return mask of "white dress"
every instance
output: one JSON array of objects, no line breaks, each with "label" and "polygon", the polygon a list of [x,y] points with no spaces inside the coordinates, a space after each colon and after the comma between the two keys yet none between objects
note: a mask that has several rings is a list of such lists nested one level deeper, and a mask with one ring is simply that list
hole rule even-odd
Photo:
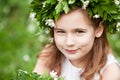
[{"label": "white dress", "polygon": [[[80,78],[80,74],[84,71],[83,70],[82,68],[78,68],[72,65],[70,61],[67,59],[66,59],[62,62],[62,66],[61,75],[60,76],[65,78],[65,80],[81,80]],[[112,54],[109,54],[107,60],[108,58],[106,65],[101,69],[100,73],[102,73],[110,64],[115,63],[119,64],[117,60],[116,60]],[[99,75],[97,74],[96,73],[93,80],[98,80],[99,79]]]}]

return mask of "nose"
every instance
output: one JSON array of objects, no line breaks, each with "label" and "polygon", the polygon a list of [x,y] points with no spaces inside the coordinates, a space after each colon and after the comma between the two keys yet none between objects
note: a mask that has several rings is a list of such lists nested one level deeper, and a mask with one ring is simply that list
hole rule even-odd
[{"label": "nose", "polygon": [[65,42],[66,46],[74,46],[75,44],[75,39],[73,35],[70,34],[66,36],[66,41]]}]

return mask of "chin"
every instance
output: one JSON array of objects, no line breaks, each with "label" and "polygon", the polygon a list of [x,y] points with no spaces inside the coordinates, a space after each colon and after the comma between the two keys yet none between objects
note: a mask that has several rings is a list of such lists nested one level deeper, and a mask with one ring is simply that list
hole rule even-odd
[{"label": "chin", "polygon": [[81,58],[82,57],[74,56],[64,56],[70,60],[77,60]]}]

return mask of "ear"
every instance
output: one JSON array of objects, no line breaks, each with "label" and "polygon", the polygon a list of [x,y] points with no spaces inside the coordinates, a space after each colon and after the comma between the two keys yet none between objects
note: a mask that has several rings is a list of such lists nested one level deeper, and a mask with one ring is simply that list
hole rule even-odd
[{"label": "ear", "polygon": [[100,37],[102,35],[104,28],[102,22],[100,22],[98,27],[95,32],[95,36],[98,37]]}]

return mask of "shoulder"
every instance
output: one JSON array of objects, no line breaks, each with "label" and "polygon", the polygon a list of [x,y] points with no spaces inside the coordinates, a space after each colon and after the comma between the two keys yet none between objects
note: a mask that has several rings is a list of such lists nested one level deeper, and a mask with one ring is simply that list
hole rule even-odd
[{"label": "shoulder", "polygon": [[37,72],[39,74],[44,74],[45,72],[49,72],[50,66],[53,62],[52,56],[55,54],[50,54],[54,52],[52,52],[53,50],[54,45],[53,47],[52,44],[47,44],[43,49],[39,55],[38,54],[38,59],[33,71],[33,72]]},{"label": "shoulder", "polygon": [[49,69],[46,65],[44,59],[38,58],[37,62],[34,68],[33,72],[35,72],[39,74],[44,74],[45,72],[49,72]]},{"label": "shoulder", "polygon": [[101,71],[103,79],[101,80],[120,80],[120,65],[114,56],[115,55],[109,54],[108,53],[107,59],[107,63],[106,64]]},{"label": "shoulder", "polygon": [[103,79],[101,80],[120,80],[120,65],[116,63],[113,63],[111,64],[106,68],[102,74]]}]

